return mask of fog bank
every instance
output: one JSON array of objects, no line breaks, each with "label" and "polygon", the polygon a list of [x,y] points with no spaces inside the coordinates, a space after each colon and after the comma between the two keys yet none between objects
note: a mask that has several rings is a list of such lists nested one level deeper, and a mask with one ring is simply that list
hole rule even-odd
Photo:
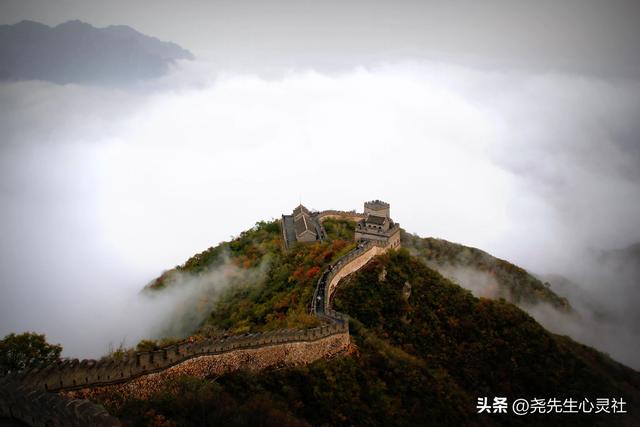
[{"label": "fog bank", "polygon": [[[298,69],[271,80],[252,74],[223,74],[201,61],[175,70],[171,75],[133,91],[31,82],[0,85],[0,125],[5,136],[0,143],[0,236],[0,334],[30,330],[47,333],[49,340],[62,343],[66,354],[81,357],[102,352],[110,341],[136,336],[137,311],[154,321],[164,307],[122,309],[148,281],[194,254],[252,226],[256,221],[278,217],[301,202],[313,209],[361,209],[362,201],[377,198],[391,202],[392,216],[408,231],[471,245],[537,272],[567,274],[586,248],[619,248],[640,241],[640,152],[638,148],[640,87],[634,80],[616,81],[576,75],[478,69],[440,62],[390,62],[333,74]],[[623,289],[618,293],[602,293],[600,302],[611,306],[636,295]]]}]

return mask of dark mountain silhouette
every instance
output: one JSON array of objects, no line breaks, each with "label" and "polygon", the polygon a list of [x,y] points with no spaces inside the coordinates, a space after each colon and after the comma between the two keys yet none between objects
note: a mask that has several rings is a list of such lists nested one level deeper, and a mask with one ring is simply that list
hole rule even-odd
[{"label": "dark mountain silhouette", "polygon": [[142,34],[129,27],[120,25],[103,28],[96,28],[86,23],[75,20],[52,27],[32,21],[23,21],[17,24],[0,26],[0,80],[44,80],[62,84],[72,83],[126,84],[162,76],[176,60],[195,58],[191,53],[176,44],[162,41]]}]

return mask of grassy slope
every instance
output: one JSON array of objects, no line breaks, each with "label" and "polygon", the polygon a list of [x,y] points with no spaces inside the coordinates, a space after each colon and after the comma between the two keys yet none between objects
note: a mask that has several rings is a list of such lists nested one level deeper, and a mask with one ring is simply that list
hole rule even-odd
[{"label": "grassy slope", "polygon": [[[237,372],[208,380],[186,378],[179,380],[172,392],[162,391],[147,402],[133,401],[118,409],[116,414],[135,424],[170,421],[182,425],[222,424],[227,425],[473,425],[547,425],[553,421],[561,421],[566,425],[637,423],[633,416],[580,417],[571,415],[516,418],[496,415],[476,415],[475,403],[478,396],[588,398],[623,396],[629,403],[628,410],[638,409],[640,384],[638,373],[619,364],[590,348],[548,333],[523,311],[508,303],[475,298],[469,292],[450,282],[404,251],[376,258],[359,272],[349,277],[338,291],[335,302],[336,308],[352,315],[351,332],[358,351],[352,356],[320,361],[308,366],[267,371],[256,374]],[[315,259],[328,244],[297,248],[283,258],[295,272],[298,261]],[[248,306],[245,312],[254,312],[265,301],[272,301],[282,291],[276,289],[241,298]],[[248,316],[250,326],[259,328],[268,325],[267,316]],[[282,294],[312,286],[312,279],[304,286],[288,282]],[[224,304],[237,305],[235,294]]]}]

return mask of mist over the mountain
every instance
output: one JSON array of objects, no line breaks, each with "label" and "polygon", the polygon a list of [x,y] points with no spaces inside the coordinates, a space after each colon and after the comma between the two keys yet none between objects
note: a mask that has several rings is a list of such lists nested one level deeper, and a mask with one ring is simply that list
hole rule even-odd
[{"label": "mist over the mountain", "polygon": [[541,308],[533,310],[533,314],[544,325],[553,331],[566,334],[581,342],[593,346],[609,353],[618,360],[637,369],[640,364],[640,315],[637,308],[640,301],[640,253],[638,243],[628,247],[614,250],[586,250],[582,257],[577,257],[575,264],[565,270],[566,277],[551,274],[547,277],[556,291],[570,300],[576,311],[573,316],[566,316]]},{"label": "mist over the mountain", "polygon": [[173,43],[165,42],[142,34],[127,26],[119,25],[112,25],[105,28],[96,28],[79,20],[69,21],[52,27],[36,22],[25,20],[13,25],[0,25],[0,80],[44,80],[62,84],[73,83],[130,84],[166,75],[170,66],[180,59],[193,59],[193,55],[188,51]]},{"label": "mist over the mountain", "polygon": [[[82,357],[100,355],[108,343],[85,339],[90,336],[126,337],[122,324],[113,320],[121,301],[130,300],[147,281],[198,252],[243,231],[262,219],[276,218],[302,201],[311,208],[359,209],[363,200],[380,198],[392,204],[392,215],[407,231],[475,246],[540,274],[561,274],[579,287],[568,299],[579,301],[585,288],[593,305],[615,314],[606,324],[634,334],[631,307],[638,304],[637,282],[627,281],[610,261],[591,262],[586,251],[624,248],[640,241],[640,126],[640,81],[634,73],[635,56],[627,54],[624,65],[609,59],[624,55],[603,48],[616,41],[625,40],[631,31],[625,22],[618,26],[583,9],[604,37],[602,49],[580,38],[565,41],[554,28],[536,49],[517,49],[516,60],[507,64],[500,59],[510,52],[501,38],[493,49],[472,41],[477,30],[489,37],[491,20],[483,13],[475,26],[451,39],[448,25],[428,30],[442,35],[442,55],[397,55],[405,40],[397,37],[371,55],[359,47],[371,28],[356,25],[352,57],[337,68],[327,62],[343,56],[343,38],[324,39],[322,46],[304,43],[287,51],[296,40],[281,41],[296,25],[267,39],[229,29],[240,26],[243,7],[228,7],[229,23],[213,29],[222,37],[211,37],[204,26],[168,25],[167,18],[155,18],[179,33],[174,40],[191,49],[186,40],[199,40],[201,46],[219,47],[212,60],[181,61],[174,67],[131,68],[131,63],[102,69],[99,58],[89,56],[88,63],[106,74],[93,82],[59,68],[60,77],[22,76],[67,83],[28,80],[0,83],[0,237],[0,335],[34,329],[63,344],[66,354]],[[41,20],[52,25],[77,17],[101,26],[124,22],[148,34],[172,40],[140,12],[134,1],[129,18],[102,23],[81,6],[58,20],[58,10],[42,18],[7,1],[7,17]],[[154,78],[134,89],[118,84],[102,85],[139,72]],[[578,18],[568,22],[568,34],[589,36]],[[536,37],[527,28],[512,33],[519,44]],[[254,34],[266,34],[276,20],[252,27]],[[325,30],[299,32],[306,42]],[[541,52],[555,40],[559,41],[553,52]],[[500,9],[499,14],[518,14],[516,9]],[[557,19],[539,12],[543,23]],[[335,57],[325,54],[333,45],[338,52]],[[181,51],[171,53],[161,57],[177,59]],[[344,30],[345,22],[326,24]],[[572,48],[589,44],[587,51]],[[283,54],[293,62],[280,62]],[[629,52],[624,42],[619,51]]]},{"label": "mist over the mountain", "polygon": [[594,347],[627,365],[636,368],[640,365],[640,316],[636,307],[640,299],[640,277],[638,273],[639,255],[629,250],[616,250],[614,251],[598,251],[598,255],[592,258],[588,254],[576,255],[577,263],[585,262],[579,271],[574,268],[567,268],[566,273],[571,276],[572,280],[560,275],[549,274],[541,277],[553,292],[568,299],[571,306],[569,310],[561,309],[543,300],[535,302],[518,302],[513,296],[510,289],[500,285],[493,274],[471,266],[429,263],[428,265],[456,283],[472,292],[475,296],[496,299],[502,298],[518,305],[531,315],[548,330],[558,334],[567,335],[580,342]]}]

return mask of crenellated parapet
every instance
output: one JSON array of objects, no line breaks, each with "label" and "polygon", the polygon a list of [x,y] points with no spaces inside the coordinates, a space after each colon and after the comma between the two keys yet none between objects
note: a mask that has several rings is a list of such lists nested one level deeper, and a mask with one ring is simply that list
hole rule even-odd
[{"label": "crenellated parapet", "polygon": [[138,352],[131,356],[120,359],[88,360],[68,360],[39,369],[33,369],[19,374],[14,377],[31,386],[42,388],[47,391],[59,391],[111,385],[126,382],[144,375],[155,373],[197,357],[221,354],[238,350],[265,347],[287,343],[316,341],[337,334],[348,334],[348,324],[344,322],[332,322],[315,328],[299,330],[279,330],[270,332],[233,336],[222,339],[207,339],[191,343],[186,342],[149,352]]},{"label": "crenellated parapet", "polygon": [[50,393],[37,386],[27,384],[14,376],[0,377],[0,416],[20,420],[32,426],[94,426],[113,427],[121,425],[118,419],[109,415],[104,407],[85,399],[69,399],[55,393]]}]

